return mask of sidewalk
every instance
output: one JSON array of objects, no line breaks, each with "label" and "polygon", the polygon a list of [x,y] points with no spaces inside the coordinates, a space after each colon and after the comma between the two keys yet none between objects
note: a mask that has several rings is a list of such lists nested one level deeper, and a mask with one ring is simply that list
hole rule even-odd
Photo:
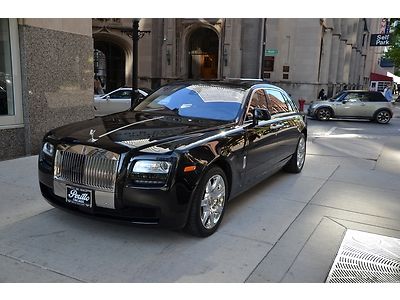
[{"label": "sidewalk", "polygon": [[[194,238],[181,232],[158,229],[146,229],[99,221],[69,214],[58,209],[54,209],[43,200],[37,184],[37,156],[0,162],[0,282],[264,282],[324,282],[334,260],[346,230],[351,229],[400,238],[400,139],[398,135],[377,135],[356,139],[340,138],[340,133],[347,128],[339,128],[331,136],[321,137],[313,134],[313,127],[321,125],[311,119],[306,164],[302,173],[294,175],[281,172],[229,203],[223,222],[215,235],[205,239]],[[400,119],[392,119],[392,131],[400,129]],[[386,131],[386,126],[378,127],[366,121],[366,125]],[[346,123],[349,132],[354,132],[354,123]]]}]

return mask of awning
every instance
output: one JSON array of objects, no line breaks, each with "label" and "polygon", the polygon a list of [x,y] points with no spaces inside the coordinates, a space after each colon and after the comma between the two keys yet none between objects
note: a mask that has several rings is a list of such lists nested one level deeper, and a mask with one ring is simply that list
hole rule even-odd
[{"label": "awning", "polygon": [[370,81],[388,81],[392,82],[393,80],[393,78],[391,77],[376,73],[370,73]]}]

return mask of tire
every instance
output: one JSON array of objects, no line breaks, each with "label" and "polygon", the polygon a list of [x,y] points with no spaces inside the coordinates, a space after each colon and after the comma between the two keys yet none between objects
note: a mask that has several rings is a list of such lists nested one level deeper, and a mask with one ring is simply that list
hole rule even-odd
[{"label": "tire", "polygon": [[385,124],[389,123],[390,120],[392,116],[391,115],[390,111],[386,110],[387,109],[383,109],[375,113],[375,115],[374,119],[377,123],[381,124]]},{"label": "tire", "polygon": [[209,236],[215,232],[221,223],[225,210],[228,192],[228,186],[226,176],[222,169],[216,166],[211,168],[204,174],[195,190],[187,223],[185,229],[190,234],[201,237],[205,237]]},{"label": "tire", "polygon": [[284,170],[290,173],[300,173],[302,170],[304,165],[306,153],[306,141],[305,136],[302,132],[298,142],[295,153],[293,154],[291,158],[288,162],[284,167]]},{"label": "tire", "polygon": [[333,117],[333,113],[331,109],[326,107],[322,107],[322,108],[317,109],[315,113],[315,116],[318,120],[323,121],[329,120],[329,119]]}]

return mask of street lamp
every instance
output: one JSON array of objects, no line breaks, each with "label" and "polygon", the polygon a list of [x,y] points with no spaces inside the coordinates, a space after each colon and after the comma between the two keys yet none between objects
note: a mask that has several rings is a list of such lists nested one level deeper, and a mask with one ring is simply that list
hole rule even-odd
[{"label": "street lamp", "polygon": [[121,31],[125,33],[131,38],[132,38],[133,51],[132,68],[132,86],[131,103],[131,107],[133,107],[137,104],[138,88],[138,41],[146,34],[150,34],[151,31],[143,31],[139,30],[139,20],[141,19],[132,19],[132,29],[124,29]]}]

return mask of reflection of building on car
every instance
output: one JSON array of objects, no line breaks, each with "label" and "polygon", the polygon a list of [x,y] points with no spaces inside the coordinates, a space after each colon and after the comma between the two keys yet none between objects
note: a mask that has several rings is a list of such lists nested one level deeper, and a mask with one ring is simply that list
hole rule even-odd
[{"label": "reflection of building on car", "polygon": [[388,102],[382,93],[374,91],[352,90],[342,91],[329,100],[312,102],[308,109],[308,115],[319,120],[328,120],[331,118],[342,118],[369,119],[377,122],[381,124],[385,124],[389,122],[393,115],[392,107],[393,107],[392,103]]},{"label": "reflection of building on car", "polygon": [[[197,81],[193,82],[178,82],[161,87],[137,105],[134,109],[65,126],[52,130],[45,135],[39,159],[39,180],[42,194],[52,205],[79,213],[145,225],[184,228],[193,235],[208,236],[215,232],[222,220],[227,202],[281,169],[294,173],[300,173],[305,162],[307,130],[305,120],[285,91],[262,81]],[[252,107],[252,118],[247,115],[248,107]]]},{"label": "reflection of building on car", "polygon": [[[131,108],[131,102],[132,88],[124,87],[125,88],[120,88],[109,93],[102,95],[94,95],[94,101],[95,115],[100,116],[120,112],[127,110]],[[151,89],[139,88],[137,95],[137,101],[140,102],[151,93]]]}]

